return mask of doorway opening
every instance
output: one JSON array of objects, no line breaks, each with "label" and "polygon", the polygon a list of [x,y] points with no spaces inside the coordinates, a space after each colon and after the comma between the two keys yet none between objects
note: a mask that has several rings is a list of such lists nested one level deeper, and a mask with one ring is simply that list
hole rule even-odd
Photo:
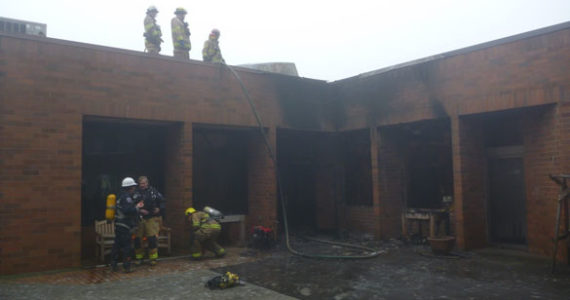
[{"label": "doorway opening", "polygon": [[205,206],[210,206],[220,211],[225,215],[248,215],[248,147],[252,134],[259,134],[250,128],[203,126],[198,125],[193,128],[193,204],[196,209],[201,209]]},{"label": "doorway opening", "polygon": [[524,138],[522,128],[522,116],[520,111],[506,111],[482,116],[484,127],[484,139],[487,156],[488,207],[487,208],[489,242],[494,243],[525,246],[527,243],[526,198],[524,174]]},{"label": "doorway opening", "polygon": [[[298,232],[330,231],[338,228],[337,203],[339,199],[341,184],[339,180],[338,150],[337,135],[332,133],[286,129],[277,129],[277,157],[284,197],[286,201],[289,229]],[[279,220],[283,225],[281,205],[279,205],[278,214]]]},{"label": "doorway opening", "polygon": [[118,194],[123,177],[132,177],[136,180],[141,175],[147,176],[151,184],[164,194],[165,150],[166,137],[168,132],[177,129],[178,123],[109,118],[86,116],[83,121],[82,156],[82,207],[81,211],[82,231],[82,261],[84,265],[95,263],[95,240],[94,221],[105,220],[106,198],[109,193]]}]

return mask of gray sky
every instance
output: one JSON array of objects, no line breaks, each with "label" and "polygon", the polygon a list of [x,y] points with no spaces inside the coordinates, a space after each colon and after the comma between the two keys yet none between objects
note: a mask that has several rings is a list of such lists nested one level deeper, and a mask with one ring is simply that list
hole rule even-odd
[{"label": "gray sky", "polygon": [[0,16],[47,24],[48,37],[139,51],[144,51],[143,22],[147,6],[154,5],[159,9],[157,20],[162,29],[164,41],[161,54],[172,56],[170,21],[177,6],[188,9],[186,20],[190,25],[192,49],[189,57],[201,60],[201,47],[213,27],[221,30],[220,46],[226,62],[232,65],[269,62],[294,62],[301,76],[332,81],[421,58],[565,22],[570,20],[570,0],[390,0],[353,0],[349,1],[295,0],[278,1],[266,0],[240,0],[194,1],[166,0],[158,1],[94,0],[90,1],[72,0],[0,0]]}]

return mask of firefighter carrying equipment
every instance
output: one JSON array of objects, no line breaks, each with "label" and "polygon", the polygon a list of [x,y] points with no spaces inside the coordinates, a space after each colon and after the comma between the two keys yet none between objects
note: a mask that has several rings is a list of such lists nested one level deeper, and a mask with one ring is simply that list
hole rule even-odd
[{"label": "firefighter carrying equipment", "polygon": [[133,178],[129,177],[123,178],[121,186],[124,187],[128,187],[135,186],[137,185]]},{"label": "firefighter carrying equipment", "polygon": [[185,214],[187,216],[190,214],[194,213],[197,211],[192,207],[190,207],[186,209]]},{"label": "firefighter carrying equipment", "polygon": [[105,214],[106,220],[110,221],[114,220],[116,211],[116,195],[114,194],[109,194],[106,199],[106,209]]},{"label": "firefighter carrying equipment", "polygon": [[205,212],[211,216],[209,217],[211,217],[216,220],[219,221],[219,220],[224,218],[224,215],[219,211],[215,209],[208,206],[205,206],[203,210]]},{"label": "firefighter carrying equipment", "polygon": [[218,289],[224,289],[232,287],[241,283],[237,274],[229,272],[227,272],[223,275],[220,275],[216,276],[209,280],[207,282],[205,286],[211,289],[211,290]]}]

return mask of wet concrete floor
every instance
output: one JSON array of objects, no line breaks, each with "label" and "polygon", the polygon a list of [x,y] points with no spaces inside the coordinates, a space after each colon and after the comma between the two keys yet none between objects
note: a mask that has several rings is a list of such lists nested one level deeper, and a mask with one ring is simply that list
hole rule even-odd
[{"label": "wet concrete floor", "polygon": [[[300,299],[502,299],[570,299],[570,268],[566,265],[559,266],[555,275],[551,275],[550,260],[527,255],[514,251],[491,249],[483,251],[460,253],[446,257],[433,255],[429,246],[405,246],[399,243],[389,243],[376,246],[386,252],[376,258],[360,260],[317,260],[293,256],[283,251],[277,252],[259,261],[231,266],[226,269],[239,274],[248,282]],[[311,243],[297,244],[298,250],[313,252],[321,246]],[[219,268],[213,271],[223,270]]]},{"label": "wet concrete floor", "polygon": [[[397,241],[385,243],[375,242],[367,243],[384,252],[373,259],[353,260],[334,260],[310,259],[292,255],[282,246],[266,252],[235,248],[222,260],[189,261],[186,257],[162,261],[156,267],[144,266],[129,274],[112,273],[106,268],[91,270],[79,270],[31,276],[0,277],[0,299],[289,299],[293,298],[304,299],[570,299],[570,268],[566,265],[559,265],[555,275],[550,274],[550,260],[526,255],[520,252],[495,249],[463,253],[445,258],[432,255],[428,246],[405,245]],[[210,290],[203,286],[207,280],[226,271],[236,272],[245,283],[240,286],[224,290]],[[292,245],[300,251],[322,253],[329,251],[340,253],[346,250],[337,247],[310,242],[297,242]]]}]

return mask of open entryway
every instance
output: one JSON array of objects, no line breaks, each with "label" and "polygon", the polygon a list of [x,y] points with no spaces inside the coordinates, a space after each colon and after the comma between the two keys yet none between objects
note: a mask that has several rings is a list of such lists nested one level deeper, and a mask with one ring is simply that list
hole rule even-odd
[{"label": "open entryway", "polygon": [[83,121],[82,156],[82,206],[81,214],[82,226],[82,261],[84,265],[95,264],[95,234],[94,225],[95,221],[105,220],[106,198],[109,193],[119,194],[121,180],[125,177],[132,177],[136,180],[140,176],[147,176],[151,184],[164,194],[165,181],[166,141],[169,132],[179,130],[179,123],[163,122],[86,116]]},{"label": "open entryway", "polygon": [[[310,232],[335,230],[338,226],[338,206],[343,185],[341,181],[342,166],[338,160],[339,150],[338,135],[332,133],[286,129],[277,129],[277,157],[283,197],[285,198],[289,229],[295,232]],[[279,221],[283,224],[281,205],[279,206]]]},{"label": "open entryway", "polygon": [[485,142],[487,155],[488,189],[488,224],[489,242],[497,244],[526,245],[527,241],[526,200],[524,170],[524,146],[521,116],[519,111],[508,111],[484,116]]}]

